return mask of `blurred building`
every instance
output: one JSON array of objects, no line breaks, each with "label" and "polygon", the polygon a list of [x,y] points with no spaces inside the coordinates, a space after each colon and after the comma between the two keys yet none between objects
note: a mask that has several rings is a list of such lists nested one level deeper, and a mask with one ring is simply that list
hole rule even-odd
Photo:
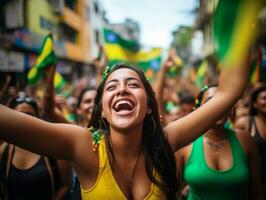
[{"label": "blurred building", "polygon": [[140,37],[140,31],[139,24],[135,21],[131,19],[127,18],[124,22],[120,23],[116,23],[110,24],[110,28],[114,31],[118,33],[124,38],[130,40],[132,40],[139,41]]},{"label": "blurred building", "polygon": [[202,53],[203,57],[207,57],[213,54],[214,52],[213,38],[213,34],[212,29],[213,31],[213,26],[212,17],[217,6],[218,2],[218,0],[199,0],[198,2],[198,6],[196,9],[196,14],[195,29],[201,31],[203,34],[203,40]]},{"label": "blurred building", "polygon": [[91,24],[92,46],[91,53],[94,58],[97,57],[99,48],[98,50],[99,45],[104,45],[103,36],[102,30],[104,26],[105,27],[109,25],[108,19],[106,17],[106,12],[101,4],[99,0],[87,0],[89,4],[89,9],[90,13],[87,13],[87,17],[90,17]]},{"label": "blurred building", "polygon": [[89,75],[94,71],[90,64],[97,54],[99,42],[99,32],[107,21],[104,17],[104,12],[98,0],[9,0],[5,0],[0,3],[0,75],[4,73],[12,73],[19,76],[24,76],[19,79],[25,80],[25,75],[29,68],[34,65],[44,37],[47,33],[52,32],[55,44],[55,52],[59,59],[57,68],[67,79],[72,80],[87,74]]},{"label": "blurred building", "polygon": [[194,28],[197,33],[201,35],[202,42],[200,52],[201,50],[201,56],[197,59],[193,60],[194,64],[194,67],[199,68],[205,60],[207,64],[207,68],[205,73],[204,84],[212,84],[217,83],[218,75],[216,63],[214,57],[213,58],[215,49],[213,41],[213,16],[215,11],[218,4],[218,0],[198,0],[196,10],[196,19],[194,24]]},{"label": "blurred building", "polygon": [[192,53],[192,48],[191,43],[193,35],[193,28],[189,26],[179,26],[178,29],[173,32],[174,41],[172,42],[172,46],[174,47],[177,54],[177,55],[181,57],[182,61],[186,64],[188,63]]}]

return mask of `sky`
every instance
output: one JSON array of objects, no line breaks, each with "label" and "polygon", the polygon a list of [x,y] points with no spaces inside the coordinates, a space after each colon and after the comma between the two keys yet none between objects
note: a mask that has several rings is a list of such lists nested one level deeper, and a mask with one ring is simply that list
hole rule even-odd
[{"label": "sky", "polygon": [[197,0],[101,0],[102,5],[106,11],[106,16],[110,23],[118,23],[123,22],[126,18],[130,18],[138,22],[140,26],[140,41],[142,45],[149,47],[161,47],[167,49],[173,39],[172,32],[177,29],[180,25],[193,25],[194,17],[190,12],[195,8]]}]

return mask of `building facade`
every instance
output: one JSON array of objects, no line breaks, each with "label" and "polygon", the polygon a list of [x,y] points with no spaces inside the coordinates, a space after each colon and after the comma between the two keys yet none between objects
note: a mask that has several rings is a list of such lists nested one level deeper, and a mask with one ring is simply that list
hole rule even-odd
[{"label": "building facade", "polygon": [[[0,5],[0,9],[1,13],[0,18],[0,56],[1,60],[0,67],[0,76],[2,77],[9,73],[16,76],[19,74],[24,77],[24,84],[26,84],[25,74],[35,63],[43,39],[46,34],[52,32],[54,39],[54,44],[55,52],[58,58],[57,70],[63,74],[67,79],[71,80],[93,72],[90,64],[97,54],[99,43],[96,42],[95,29],[100,30],[102,25],[91,21],[98,19],[104,21],[103,11],[98,13],[99,2],[96,0],[13,0],[11,1],[3,1]],[[93,27],[97,24],[97,28]]]}]

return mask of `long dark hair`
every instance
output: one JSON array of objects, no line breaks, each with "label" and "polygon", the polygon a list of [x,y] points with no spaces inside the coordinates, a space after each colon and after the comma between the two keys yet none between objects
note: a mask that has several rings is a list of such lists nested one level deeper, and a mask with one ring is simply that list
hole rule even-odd
[{"label": "long dark hair", "polygon": [[258,110],[257,109],[254,105],[255,101],[256,103],[257,98],[261,92],[266,91],[266,85],[264,84],[261,85],[256,87],[252,90],[250,97],[250,115],[253,115],[254,116],[258,114]]},{"label": "long dark hair", "polygon": [[79,95],[77,99],[77,108],[80,108],[82,100],[83,97],[86,92],[91,91],[96,91],[97,89],[93,87],[87,87],[83,89],[82,90]]},{"label": "long dark hair", "polygon": [[9,107],[12,109],[14,109],[19,105],[23,103],[26,103],[32,107],[35,112],[37,118],[38,116],[39,118],[39,110],[37,102],[35,99],[29,96],[27,96],[23,94],[24,95],[19,95],[11,99],[10,104],[9,102]]},{"label": "long dark hair", "polygon": [[[176,199],[177,193],[179,186],[174,153],[169,144],[161,126],[157,104],[154,93],[150,84],[147,80],[142,70],[136,67],[123,64],[118,64],[113,67],[111,71],[107,76],[116,70],[123,68],[131,69],[137,73],[141,80],[144,86],[147,95],[148,107],[152,110],[151,114],[147,115],[144,120],[142,139],[145,152],[145,168],[148,176],[151,181],[159,186],[167,195],[167,199]],[[95,100],[95,104],[91,119],[89,125],[97,129],[101,129],[107,135],[106,140],[110,145],[109,136],[108,138],[109,130],[109,125],[107,121],[101,117],[102,109],[102,99],[103,91],[107,78],[102,81],[98,88],[97,93]],[[156,179],[153,173],[153,166],[160,176],[160,180]],[[109,148],[113,157],[112,150]]]}]

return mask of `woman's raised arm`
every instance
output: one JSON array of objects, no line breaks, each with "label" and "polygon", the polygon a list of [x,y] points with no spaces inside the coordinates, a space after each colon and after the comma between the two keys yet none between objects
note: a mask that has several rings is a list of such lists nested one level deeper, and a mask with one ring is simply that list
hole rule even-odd
[{"label": "woman's raised arm", "polygon": [[168,139],[174,151],[175,151],[182,147],[187,145],[193,141],[202,134],[225,114],[229,111],[229,110],[236,102],[242,95],[246,87],[248,81],[249,69],[248,65],[245,59],[239,59],[234,64],[229,66],[225,64],[222,70],[219,81],[219,86],[215,96],[206,103],[199,108],[188,115],[182,118],[167,125],[164,130],[168,136]]},{"label": "woman's raised arm", "polygon": [[87,141],[88,139],[86,132],[86,129],[74,125],[66,124],[57,124],[49,123],[31,116],[15,111],[4,106],[0,104],[0,139],[38,154],[47,156],[59,159],[74,159],[75,152],[78,147],[82,142],[80,141]]},{"label": "woman's raised arm", "polygon": [[[242,95],[246,87],[248,80],[249,69],[247,59],[251,47],[254,43],[256,37],[257,31],[256,27],[260,27],[257,22],[258,14],[263,7],[263,2],[259,0],[257,1],[243,1],[233,4],[228,1],[219,1],[214,14],[213,23],[213,35],[215,47],[217,47],[215,53],[222,68],[222,72],[219,81],[219,85],[217,93],[212,99],[195,111],[183,118],[168,125],[165,129],[173,149],[176,150],[181,147],[186,145],[194,140],[202,134],[233,106]],[[239,17],[242,12],[249,13],[249,17],[245,18]],[[228,19],[230,19],[233,23],[228,23]]]}]

